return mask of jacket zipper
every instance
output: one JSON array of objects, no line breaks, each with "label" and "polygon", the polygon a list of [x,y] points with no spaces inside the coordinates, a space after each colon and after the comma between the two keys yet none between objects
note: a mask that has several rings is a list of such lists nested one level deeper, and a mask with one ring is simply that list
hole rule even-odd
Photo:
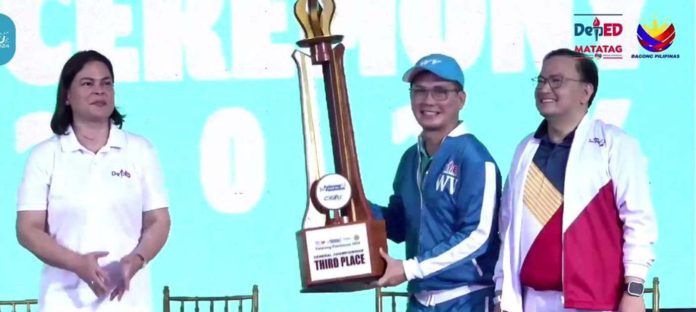
[{"label": "jacket zipper", "polygon": [[[416,169],[417,177],[417,186],[419,194],[420,203],[419,208],[419,222],[418,237],[416,253],[416,258],[420,253],[421,241],[420,232],[421,234],[423,215],[423,207],[424,203],[423,201],[422,182],[425,177],[421,175],[421,164],[422,160],[421,153],[420,148],[421,150],[420,142],[418,145],[418,165]],[[427,169],[424,175],[427,175]]]}]

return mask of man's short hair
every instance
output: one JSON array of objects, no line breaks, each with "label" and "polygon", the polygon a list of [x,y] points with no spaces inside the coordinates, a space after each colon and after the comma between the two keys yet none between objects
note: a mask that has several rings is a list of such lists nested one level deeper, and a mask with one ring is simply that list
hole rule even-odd
[{"label": "man's short hair", "polygon": [[598,88],[598,69],[593,59],[589,56],[583,53],[574,51],[566,48],[554,50],[546,55],[543,60],[544,61],[556,56],[567,56],[575,59],[576,63],[576,70],[580,75],[580,79],[590,84],[594,87],[594,91],[589,100],[588,107],[590,107],[597,92]]}]

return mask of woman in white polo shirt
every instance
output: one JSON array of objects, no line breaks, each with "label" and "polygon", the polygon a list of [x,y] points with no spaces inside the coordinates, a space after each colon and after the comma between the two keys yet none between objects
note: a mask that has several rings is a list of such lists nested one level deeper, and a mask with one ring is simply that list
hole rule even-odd
[{"label": "woman in white polo shirt", "polygon": [[95,51],[82,51],[72,56],[63,67],[60,78],[55,111],[50,126],[56,135],[34,147],[28,159],[18,195],[17,235],[20,244],[44,262],[39,301],[40,311],[48,312],[87,311],[152,311],[148,273],[145,264],[156,256],[166,241],[170,226],[167,198],[159,165],[152,145],[144,138],[121,130],[124,117],[115,108],[113,66],[106,57]]}]

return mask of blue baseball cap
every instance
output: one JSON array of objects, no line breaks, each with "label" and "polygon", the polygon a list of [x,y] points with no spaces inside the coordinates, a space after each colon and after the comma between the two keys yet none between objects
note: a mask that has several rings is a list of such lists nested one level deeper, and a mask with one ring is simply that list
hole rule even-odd
[{"label": "blue baseball cap", "polygon": [[445,80],[459,83],[462,88],[464,88],[464,75],[459,65],[455,59],[449,56],[441,54],[431,54],[421,58],[414,66],[404,73],[403,77],[403,81],[410,83],[416,75],[424,71],[428,71]]}]

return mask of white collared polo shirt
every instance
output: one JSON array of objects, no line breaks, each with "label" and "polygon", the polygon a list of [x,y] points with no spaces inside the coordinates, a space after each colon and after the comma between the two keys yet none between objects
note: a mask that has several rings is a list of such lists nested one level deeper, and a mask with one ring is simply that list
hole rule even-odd
[{"label": "white collared polo shirt", "polygon": [[[107,144],[94,154],[79,143],[73,131],[69,129],[67,135],[57,135],[35,146],[27,161],[23,179],[18,192],[18,211],[47,211],[48,233],[60,245],[81,254],[98,251],[108,251],[108,255],[100,259],[99,263],[109,274],[112,281],[119,280],[119,260],[135,248],[141,235],[143,212],[169,207],[161,171],[152,145],[144,138],[121,130],[112,124]],[[42,274],[41,291],[39,299],[40,311],[151,311],[151,290],[149,286],[149,272],[146,268],[138,272],[131,281],[130,290],[125,293],[121,301],[100,300],[93,293],[87,284],[74,273],[45,264]]]}]

